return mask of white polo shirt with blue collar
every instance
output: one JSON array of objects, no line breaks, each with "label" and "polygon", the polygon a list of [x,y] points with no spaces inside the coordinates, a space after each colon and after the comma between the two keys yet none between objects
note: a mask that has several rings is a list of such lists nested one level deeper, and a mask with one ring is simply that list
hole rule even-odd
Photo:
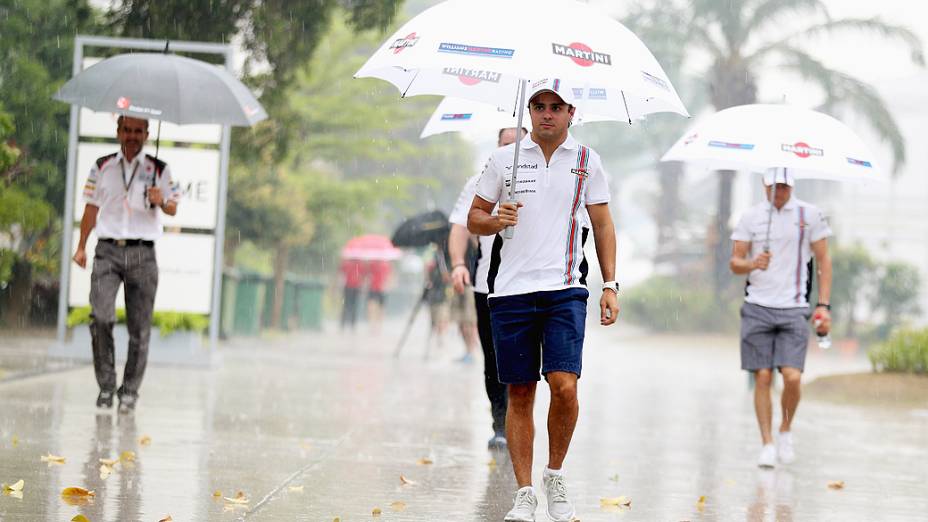
[{"label": "white polo shirt with blue collar", "polygon": [[511,183],[514,147],[521,146],[515,194],[515,198],[524,205],[519,211],[519,222],[515,228],[513,238],[506,240],[498,233],[494,240],[487,279],[490,297],[505,296],[582,287],[580,265],[583,259],[581,230],[585,223],[586,205],[607,204],[611,198],[606,175],[599,155],[570,136],[556,149],[548,164],[539,145],[528,135],[516,144],[496,149],[490,157],[476,187],[476,195],[490,203],[506,201]]},{"label": "white polo shirt with blue collar", "polygon": [[825,216],[819,208],[792,196],[781,208],[770,213],[770,204],[766,200],[755,205],[745,212],[731,236],[731,240],[750,242],[749,258],[753,259],[764,251],[768,222],[770,223],[770,264],[766,270],[753,270],[748,275],[745,296],[745,302],[771,308],[805,308],[809,306],[808,301],[812,283],[812,253],[811,244],[833,235]]}]

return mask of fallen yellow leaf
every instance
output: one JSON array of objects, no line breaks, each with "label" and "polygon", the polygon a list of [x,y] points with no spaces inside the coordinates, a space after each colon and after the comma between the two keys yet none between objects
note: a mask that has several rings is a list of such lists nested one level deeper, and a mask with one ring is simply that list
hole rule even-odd
[{"label": "fallen yellow leaf", "polygon": [[706,496],[700,496],[696,504],[697,510],[701,511],[705,508],[706,500]]},{"label": "fallen yellow leaf", "polygon": [[42,462],[46,462],[50,465],[55,464],[65,464],[65,457],[53,455],[49,453],[45,455],[40,458]]},{"label": "fallen yellow leaf", "polygon": [[92,502],[96,492],[79,487],[67,487],[62,490],[61,495],[62,499],[69,505],[84,505]]},{"label": "fallen yellow leaf", "polygon": [[390,504],[391,509],[396,512],[401,512],[405,510],[406,509],[406,505],[404,502],[400,501],[395,501]]},{"label": "fallen yellow leaf", "polygon": [[372,511],[372,516],[377,517],[378,517],[382,514],[382,510],[378,507],[374,507]]},{"label": "fallen yellow leaf", "polygon": [[172,516],[168,515],[168,516],[158,521],[161,522],[173,522],[173,520]]},{"label": "fallen yellow leaf", "polygon": [[433,464],[433,460],[426,458],[420,458],[417,463],[420,465],[429,465]]},{"label": "fallen yellow leaf", "polygon": [[219,498],[223,496],[221,491],[219,490],[215,490],[213,493],[213,497],[215,498]]},{"label": "fallen yellow leaf", "polygon": [[333,522],[341,522],[340,517],[335,517],[333,520]]},{"label": "fallen yellow leaf", "polygon": [[3,491],[10,492],[22,491],[24,486],[24,480],[21,479],[15,483],[9,485],[4,483],[2,486]]},{"label": "fallen yellow leaf", "polygon": [[136,458],[136,453],[130,450],[125,450],[120,455],[120,461],[127,462],[135,462]]},{"label": "fallen yellow leaf", "polygon": [[150,436],[146,435],[143,435],[139,440],[139,444],[142,446],[147,446],[151,444],[152,440]]},{"label": "fallen yellow leaf", "polygon": [[288,487],[288,491],[297,493],[301,493],[305,490],[303,485],[298,485],[300,486],[290,486]]},{"label": "fallen yellow leaf", "polygon": [[100,458],[99,461],[102,464],[110,467],[114,467],[118,464],[119,460],[117,459],[110,459]]},{"label": "fallen yellow leaf", "polygon": [[837,481],[832,481],[828,483],[828,488],[836,490],[844,489],[845,483],[842,479]]},{"label": "fallen yellow leaf", "polygon": [[113,471],[113,467],[109,466],[105,464],[101,464],[99,469],[100,475],[100,479],[105,480],[111,475]]},{"label": "fallen yellow leaf", "polygon": [[486,464],[491,468],[496,468],[497,466],[497,462],[495,458],[491,458],[491,460]]},{"label": "fallen yellow leaf", "polygon": [[88,518],[82,514],[78,514],[71,519],[71,522],[90,522]]},{"label": "fallen yellow leaf", "polygon": [[400,475],[400,481],[402,485],[415,485],[419,483],[416,481],[411,480],[407,478],[403,475]]},{"label": "fallen yellow leaf", "polygon": [[225,501],[235,504],[247,504],[249,501],[247,497],[243,491],[238,491],[235,497],[223,497]]},{"label": "fallen yellow leaf", "polygon": [[613,506],[622,507],[630,507],[631,503],[631,499],[625,496],[621,496],[617,497],[601,498],[600,503],[601,507]]},{"label": "fallen yellow leaf", "polygon": [[20,441],[18,437],[14,435],[11,439],[11,443],[14,448],[18,446]]}]

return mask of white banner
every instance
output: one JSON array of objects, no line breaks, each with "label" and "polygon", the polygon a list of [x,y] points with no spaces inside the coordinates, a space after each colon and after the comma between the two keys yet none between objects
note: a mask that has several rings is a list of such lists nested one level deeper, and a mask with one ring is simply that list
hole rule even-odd
[{"label": "white banner", "polygon": [[[159,280],[155,303],[155,311],[175,311],[208,314],[210,310],[214,247],[214,237],[207,234],[180,234],[166,233],[156,244],[156,255],[159,268]],[[69,292],[69,306],[89,306],[90,283],[94,254],[97,242],[96,235],[92,233],[88,241],[86,250],[88,259],[86,270],[72,264]],[[121,286],[115,301],[117,308],[124,308],[124,292]],[[74,229],[73,244],[77,246],[79,239],[79,229]]]},{"label": "white banner", "polygon": [[[176,216],[161,216],[165,227],[197,228],[210,230],[215,228],[217,215],[218,181],[220,169],[220,151],[213,149],[202,149],[162,147],[158,157],[168,163],[173,179],[178,185],[182,193]],[[94,162],[98,158],[118,151],[118,144],[87,143],[78,143],[74,214],[75,221],[80,221],[84,211],[83,188]],[[148,154],[154,154],[154,146],[148,145],[143,151]]]}]

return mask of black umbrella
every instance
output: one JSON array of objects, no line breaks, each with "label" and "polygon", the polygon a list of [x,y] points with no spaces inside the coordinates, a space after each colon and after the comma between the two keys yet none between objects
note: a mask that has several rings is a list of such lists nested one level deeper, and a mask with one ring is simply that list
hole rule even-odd
[{"label": "black umbrella", "polygon": [[422,247],[433,243],[439,245],[444,244],[447,240],[450,230],[450,224],[446,215],[439,210],[435,210],[413,216],[401,223],[393,233],[392,240],[393,245],[397,247]]}]

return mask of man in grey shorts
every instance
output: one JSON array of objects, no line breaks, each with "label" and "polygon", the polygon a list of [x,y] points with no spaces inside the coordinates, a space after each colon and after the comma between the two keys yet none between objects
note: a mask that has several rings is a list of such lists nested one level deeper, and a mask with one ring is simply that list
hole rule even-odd
[{"label": "man in grey shorts", "polygon": [[[763,445],[757,462],[760,467],[774,467],[778,460],[782,463],[793,462],[795,456],[791,427],[800,398],[800,384],[809,338],[808,320],[813,316],[808,300],[813,280],[813,268],[816,264],[819,278],[818,299],[814,312],[816,331],[823,335],[830,330],[830,298],[832,270],[827,244],[831,231],[821,210],[792,196],[794,177],[783,169],[772,169],[763,176],[768,200],[755,205],[746,211],[732,235],[733,249],[730,266],[734,274],[747,274],[745,302],[741,309],[741,354],[742,368],[755,374],[755,408]],[[774,369],[779,369],[783,377],[784,387],[781,399],[782,419],[775,445],[772,433],[772,404],[770,392]],[[775,180],[776,188],[772,213],[769,200]]]}]

